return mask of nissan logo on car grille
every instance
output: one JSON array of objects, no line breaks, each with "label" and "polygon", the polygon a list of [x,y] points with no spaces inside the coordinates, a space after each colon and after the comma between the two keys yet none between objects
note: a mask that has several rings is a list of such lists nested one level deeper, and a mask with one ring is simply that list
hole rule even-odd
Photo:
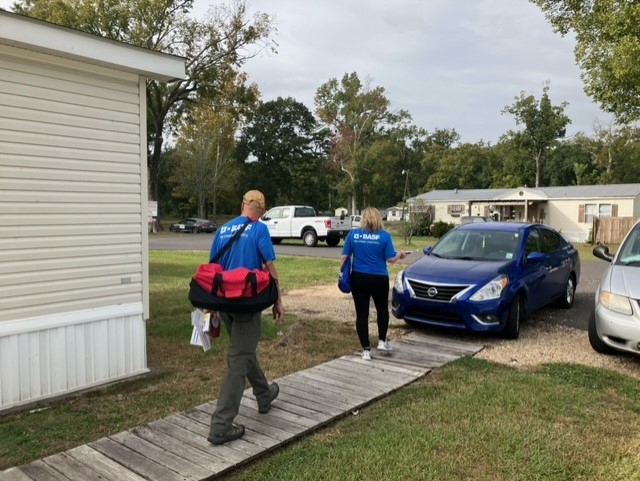
[{"label": "nissan logo on car grille", "polygon": [[432,298],[438,295],[438,290],[434,287],[429,287],[427,291],[427,295]]}]

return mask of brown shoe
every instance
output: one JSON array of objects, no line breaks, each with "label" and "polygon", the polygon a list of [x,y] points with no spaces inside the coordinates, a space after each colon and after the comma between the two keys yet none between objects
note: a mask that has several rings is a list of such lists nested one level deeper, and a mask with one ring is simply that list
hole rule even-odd
[{"label": "brown shoe", "polygon": [[264,406],[258,406],[258,411],[260,414],[264,414],[268,413],[271,407],[272,402],[276,399],[279,393],[279,385],[275,382],[271,384],[269,389],[270,393],[270,399],[266,405]]},{"label": "brown shoe", "polygon": [[241,438],[245,433],[245,429],[243,425],[237,424],[232,424],[225,434],[220,435],[214,434],[210,434],[207,440],[213,444],[218,445]]}]

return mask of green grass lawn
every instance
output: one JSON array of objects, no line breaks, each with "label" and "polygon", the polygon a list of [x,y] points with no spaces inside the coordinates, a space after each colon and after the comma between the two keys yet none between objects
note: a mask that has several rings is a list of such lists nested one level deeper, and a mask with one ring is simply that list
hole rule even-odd
[{"label": "green grass lawn", "polygon": [[[522,370],[467,357],[433,371],[424,378],[361,410],[254,462],[223,479],[232,480],[351,480],[370,479],[401,480],[640,480],[640,381],[616,373],[577,365],[553,364],[536,369]],[[118,384],[30,410],[0,417],[0,469],[25,463],[186,410],[217,397],[224,369],[227,340],[224,332],[208,353],[188,344],[191,331],[187,293],[188,282],[202,258],[202,253],[153,251],[151,255],[151,318],[148,323],[148,362],[153,371],[151,376]],[[268,315],[264,319],[264,336],[260,346],[260,358],[268,377],[272,380],[358,350],[359,345],[353,324],[337,324],[322,318],[301,322],[289,313],[283,326],[275,325]],[[339,260],[282,256],[277,262],[284,290],[336,282]],[[284,346],[278,342],[293,323],[299,326],[294,342]]]}]

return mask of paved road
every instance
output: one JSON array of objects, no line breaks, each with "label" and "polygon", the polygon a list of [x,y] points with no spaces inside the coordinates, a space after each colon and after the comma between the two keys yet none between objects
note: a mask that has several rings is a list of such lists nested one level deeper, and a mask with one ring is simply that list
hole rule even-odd
[{"label": "paved road", "polygon": [[[532,322],[542,321],[554,324],[586,330],[590,314],[593,307],[593,300],[596,288],[602,275],[608,264],[603,261],[583,261],[581,265],[581,277],[576,293],[575,303],[571,309],[565,310],[549,307],[533,314]],[[208,252],[215,234],[169,234],[149,234],[149,245],[151,250],[199,250]],[[305,246],[283,244],[276,246],[276,254],[330,258],[339,259],[342,246],[329,247],[321,242],[316,248],[310,248]],[[421,251],[416,251],[399,262],[405,264],[410,264],[422,257]]]},{"label": "paved road", "polygon": [[[151,250],[196,250],[209,251],[215,234],[200,233],[195,235],[186,233],[170,233],[166,234],[149,234],[149,245]],[[286,243],[275,246],[276,255],[286,255],[329,258],[339,259],[342,251],[342,244],[335,247],[330,247],[323,243],[319,243],[317,247],[311,248],[301,245],[286,244]],[[406,264],[410,264],[423,255],[421,251],[415,252],[398,262]]]}]

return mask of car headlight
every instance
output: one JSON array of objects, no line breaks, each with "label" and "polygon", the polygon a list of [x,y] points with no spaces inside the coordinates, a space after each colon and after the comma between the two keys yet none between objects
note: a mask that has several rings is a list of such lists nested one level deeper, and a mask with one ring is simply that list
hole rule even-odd
[{"label": "car headlight", "polygon": [[606,291],[600,291],[599,297],[599,301],[602,305],[611,310],[620,313],[628,315],[632,315],[632,309],[631,304],[628,297],[616,294]]},{"label": "car headlight", "polygon": [[473,301],[483,301],[495,299],[499,298],[503,289],[507,286],[509,281],[507,275],[500,275],[492,280],[486,284],[473,295],[470,299]]},{"label": "car headlight", "polygon": [[397,291],[402,292],[404,291],[403,280],[403,274],[404,270],[402,270],[396,275],[394,283],[394,289]]}]

